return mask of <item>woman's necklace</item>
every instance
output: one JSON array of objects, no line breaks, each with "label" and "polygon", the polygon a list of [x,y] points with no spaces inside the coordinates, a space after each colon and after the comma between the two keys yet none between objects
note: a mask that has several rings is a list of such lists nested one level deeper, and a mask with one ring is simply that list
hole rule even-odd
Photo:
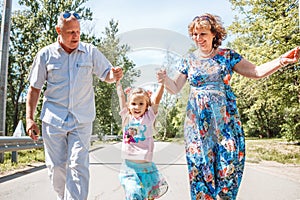
[{"label": "woman's necklace", "polygon": [[203,53],[199,48],[198,53],[199,57],[206,58],[211,56],[214,52],[214,48],[212,48],[212,50],[207,54]]}]

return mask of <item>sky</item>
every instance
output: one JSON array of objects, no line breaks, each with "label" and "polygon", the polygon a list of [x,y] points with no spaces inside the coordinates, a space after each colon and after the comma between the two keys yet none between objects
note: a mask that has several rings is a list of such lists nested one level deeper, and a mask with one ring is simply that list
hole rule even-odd
[{"label": "sky", "polygon": [[[120,38],[125,37],[123,42],[130,45],[133,49],[129,56],[142,71],[141,78],[137,81],[136,85],[140,85],[146,82],[150,83],[155,82],[155,76],[150,74],[154,74],[165,62],[166,51],[171,51],[180,57],[184,53],[178,49],[186,51],[193,43],[188,35],[187,26],[195,16],[207,13],[215,14],[220,16],[226,28],[232,23],[234,17],[234,13],[231,9],[231,4],[226,0],[213,0],[209,1],[205,0],[127,0],[91,0],[87,2],[86,6],[92,9],[94,20],[92,23],[94,28],[95,34],[101,36],[111,19],[118,21],[119,34]],[[228,39],[223,42],[224,46]]]},{"label": "sky", "polygon": [[[147,82],[155,81],[154,76],[148,76],[166,63],[165,58],[166,52],[170,52],[180,57],[190,48],[193,43],[188,35],[187,28],[188,25],[194,17],[205,13],[209,13],[219,15],[223,22],[225,27],[228,27],[232,22],[234,18],[234,13],[231,9],[231,5],[228,0],[212,0],[210,1],[204,0],[118,0],[89,0],[84,6],[90,7],[93,13],[94,21],[82,24],[83,31],[88,30],[92,30],[93,34],[102,38],[105,27],[109,27],[109,21],[113,19],[118,22],[119,34],[122,43],[129,44],[131,51],[128,55],[131,60],[147,74],[141,76],[141,80],[137,81],[137,85],[142,84],[138,81]],[[13,10],[17,8],[17,0],[13,0]],[[223,42],[223,46],[230,38]],[[151,68],[152,72],[148,70]]]},{"label": "sky", "polygon": [[234,16],[229,3],[227,0],[213,0],[209,1],[205,0],[131,0],[89,0],[86,5],[93,11],[93,13],[96,31],[101,33],[108,24],[111,19],[117,20],[119,23],[119,27],[120,33],[141,28],[159,28],[168,29],[187,35],[187,26],[194,17],[207,12],[219,15],[223,20],[225,26],[228,26],[232,21]]}]

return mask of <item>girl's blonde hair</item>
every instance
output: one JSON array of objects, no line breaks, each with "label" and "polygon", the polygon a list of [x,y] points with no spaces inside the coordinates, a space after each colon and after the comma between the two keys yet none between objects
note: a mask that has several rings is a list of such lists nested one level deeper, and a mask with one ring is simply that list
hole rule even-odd
[{"label": "girl's blonde hair", "polygon": [[151,98],[149,92],[142,88],[133,88],[132,90],[131,88],[127,96],[127,105],[128,103],[134,95],[135,96],[143,96],[145,98],[147,105],[147,109],[150,105],[151,107]]},{"label": "girl's blonde hair", "polygon": [[194,17],[194,18],[188,27],[188,32],[190,36],[193,36],[195,29],[204,29],[209,30],[215,35],[215,39],[214,37],[212,44],[215,49],[219,47],[222,43],[222,41],[226,39],[227,34],[225,28],[224,28],[220,17],[216,15],[208,14],[210,13],[205,13],[205,14],[198,16]]}]

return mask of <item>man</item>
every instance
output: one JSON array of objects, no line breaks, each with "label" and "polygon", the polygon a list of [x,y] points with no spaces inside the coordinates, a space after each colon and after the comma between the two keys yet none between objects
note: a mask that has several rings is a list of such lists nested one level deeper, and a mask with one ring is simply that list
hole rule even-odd
[{"label": "man", "polygon": [[90,138],[92,130],[92,122],[95,117],[95,108],[93,84],[93,74],[97,76],[101,80],[110,83],[120,79],[123,75],[122,69],[112,67],[110,63],[105,57],[97,48],[90,44],[80,42],[80,17],[77,13],[71,12],[65,12],[60,14],[56,27],[56,31],[58,35],[57,42],[43,48],[38,52],[32,66],[31,72],[29,77],[30,85],[28,92],[26,106],[26,132],[33,140],[37,140],[40,133],[39,129],[34,120],[34,116],[41,89],[46,81],[47,88],[44,93],[44,100],[41,114],[43,139],[44,143],[46,164],[48,168],[51,182],[57,194],[57,199],[74,199],[83,200],[87,199],[89,186],[89,152]]}]

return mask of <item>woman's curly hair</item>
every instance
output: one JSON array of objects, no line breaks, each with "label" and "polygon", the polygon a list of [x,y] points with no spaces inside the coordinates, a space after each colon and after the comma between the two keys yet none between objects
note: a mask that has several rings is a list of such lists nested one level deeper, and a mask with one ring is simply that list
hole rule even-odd
[{"label": "woman's curly hair", "polygon": [[189,25],[188,28],[188,32],[190,36],[193,36],[195,29],[201,29],[201,28],[210,30],[215,36],[212,43],[213,48],[218,48],[222,43],[222,41],[226,39],[227,34],[225,28],[224,28],[220,17],[216,15],[208,14],[210,13],[205,13],[205,14],[198,16],[195,17]]}]

